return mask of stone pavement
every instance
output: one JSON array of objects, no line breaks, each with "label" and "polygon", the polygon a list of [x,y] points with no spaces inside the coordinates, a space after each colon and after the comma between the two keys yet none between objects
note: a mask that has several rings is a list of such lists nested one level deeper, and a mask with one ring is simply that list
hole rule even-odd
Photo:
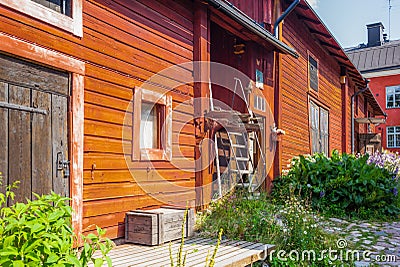
[{"label": "stone pavement", "polygon": [[362,221],[358,222],[341,220],[341,219],[332,218],[323,223],[327,232],[333,233],[338,235],[347,241],[349,243],[344,245],[351,249],[371,252],[371,259],[378,260],[374,263],[361,261],[356,262],[356,266],[377,266],[375,265],[384,266],[400,266],[400,222],[367,223]]}]

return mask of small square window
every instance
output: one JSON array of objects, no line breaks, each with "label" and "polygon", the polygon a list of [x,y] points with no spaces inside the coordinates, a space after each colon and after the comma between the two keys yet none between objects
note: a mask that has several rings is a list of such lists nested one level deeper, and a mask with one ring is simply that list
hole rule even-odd
[{"label": "small square window", "polygon": [[132,131],[133,135],[132,142],[132,160],[171,160],[172,154],[172,97],[148,90],[136,87],[134,94],[134,101],[133,124]]},{"label": "small square window", "polygon": [[149,149],[161,149],[161,135],[162,127],[164,123],[164,119],[162,115],[164,114],[164,105],[156,104],[157,103],[142,102],[141,110],[140,133],[140,148]]}]

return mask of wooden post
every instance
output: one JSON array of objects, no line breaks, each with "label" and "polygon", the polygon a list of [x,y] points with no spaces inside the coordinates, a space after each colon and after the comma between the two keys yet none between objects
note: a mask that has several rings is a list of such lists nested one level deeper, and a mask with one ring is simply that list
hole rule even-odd
[{"label": "wooden post", "polygon": [[346,74],[346,69],[345,67],[341,67],[340,81],[341,85],[342,101],[342,152],[349,152],[348,146],[349,134],[349,129],[348,124],[350,119],[349,116],[349,104],[348,83],[348,78],[349,78]]},{"label": "wooden post", "polygon": [[[208,82],[210,75],[210,71],[209,66],[202,64],[195,64],[194,69],[194,80],[195,78],[194,88],[195,108],[194,106],[196,130],[195,128],[196,142],[195,154],[196,164],[196,172],[195,176],[196,180],[196,206],[201,209],[211,198],[211,189],[212,175],[207,167],[209,155],[211,151],[211,147],[204,147],[200,148],[201,142],[204,138],[210,138],[209,133],[206,132],[204,114],[209,108],[209,101],[207,101],[209,94]],[[201,1],[195,1],[194,24],[194,61],[197,62],[201,61],[210,62],[210,57],[209,51],[210,47],[210,35],[208,13],[208,6]]]},{"label": "wooden post", "polygon": [[[282,110],[282,105],[281,82],[281,54],[275,52],[274,64],[275,66],[274,71],[275,69],[274,78],[275,76],[274,87],[274,110],[273,110],[276,127],[280,128],[281,124]],[[282,142],[278,141],[276,145],[275,157],[274,158],[273,172],[274,178],[281,174],[282,166]]]}]

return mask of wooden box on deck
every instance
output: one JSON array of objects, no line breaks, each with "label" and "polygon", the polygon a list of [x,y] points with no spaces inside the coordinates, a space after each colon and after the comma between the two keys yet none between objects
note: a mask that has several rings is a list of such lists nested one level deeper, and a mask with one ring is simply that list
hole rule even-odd
[{"label": "wooden box on deck", "polygon": [[[163,207],[158,209],[146,210],[137,210],[126,213],[125,242],[147,245],[158,245],[181,238],[182,234],[181,232],[185,209],[180,209],[169,207]],[[195,221],[193,209],[189,209],[184,229],[184,234],[186,238],[193,234]]]}]

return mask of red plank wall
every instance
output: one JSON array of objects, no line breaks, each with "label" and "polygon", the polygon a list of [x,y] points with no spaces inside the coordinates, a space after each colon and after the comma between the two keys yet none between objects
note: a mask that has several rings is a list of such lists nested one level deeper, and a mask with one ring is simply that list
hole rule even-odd
[{"label": "red plank wall", "polygon": [[[150,1],[140,0],[136,1],[118,0],[113,1],[103,0],[84,0],[83,5],[83,38],[78,38],[51,26],[0,5],[0,31],[80,59],[86,62],[85,87],[84,158],[84,187],[83,228],[87,231],[92,229],[95,224],[107,229],[107,236],[111,238],[122,237],[124,233],[124,220],[125,212],[134,209],[160,205],[159,201],[145,193],[132,178],[124,157],[123,144],[130,143],[131,139],[122,139],[122,130],[131,131],[132,123],[129,119],[127,125],[123,125],[126,110],[133,95],[133,89],[154,74],[173,65],[193,60],[193,9],[191,1],[174,1],[170,0]],[[194,200],[194,164],[188,161],[185,166],[190,171],[181,171],[168,162],[153,162],[158,172],[153,169],[149,162],[140,162],[135,167],[138,175],[143,175],[158,188],[159,194],[175,197],[186,196]],[[178,136],[177,132],[183,125],[183,121],[193,115],[193,105],[186,104],[179,110],[173,112],[173,157],[179,161],[177,144],[181,144],[181,152],[185,156],[193,159],[195,142],[193,122],[182,129],[184,133]],[[181,86],[173,96],[173,109],[183,101],[190,100],[193,95],[193,86]],[[164,192],[162,175],[174,184],[185,186],[180,192]],[[192,73],[190,69],[181,68],[180,73],[181,77],[191,77]],[[132,111],[128,109],[128,116],[131,117]]]},{"label": "red plank wall", "polygon": [[288,56],[282,56],[281,74],[280,88],[282,96],[282,123],[281,128],[287,132],[283,138],[282,149],[282,166],[285,168],[290,159],[294,156],[301,154],[310,154],[309,110],[308,101],[310,95],[308,87],[308,53],[310,53],[319,61],[319,90],[318,94],[311,94],[316,101],[321,103],[329,109],[329,147],[330,151],[334,149],[341,151],[341,144],[342,122],[340,72],[340,68],[336,60],[322,49],[308,31],[305,25],[293,13],[289,17],[285,19],[283,26],[283,41],[296,49],[300,56],[298,60]]}]

